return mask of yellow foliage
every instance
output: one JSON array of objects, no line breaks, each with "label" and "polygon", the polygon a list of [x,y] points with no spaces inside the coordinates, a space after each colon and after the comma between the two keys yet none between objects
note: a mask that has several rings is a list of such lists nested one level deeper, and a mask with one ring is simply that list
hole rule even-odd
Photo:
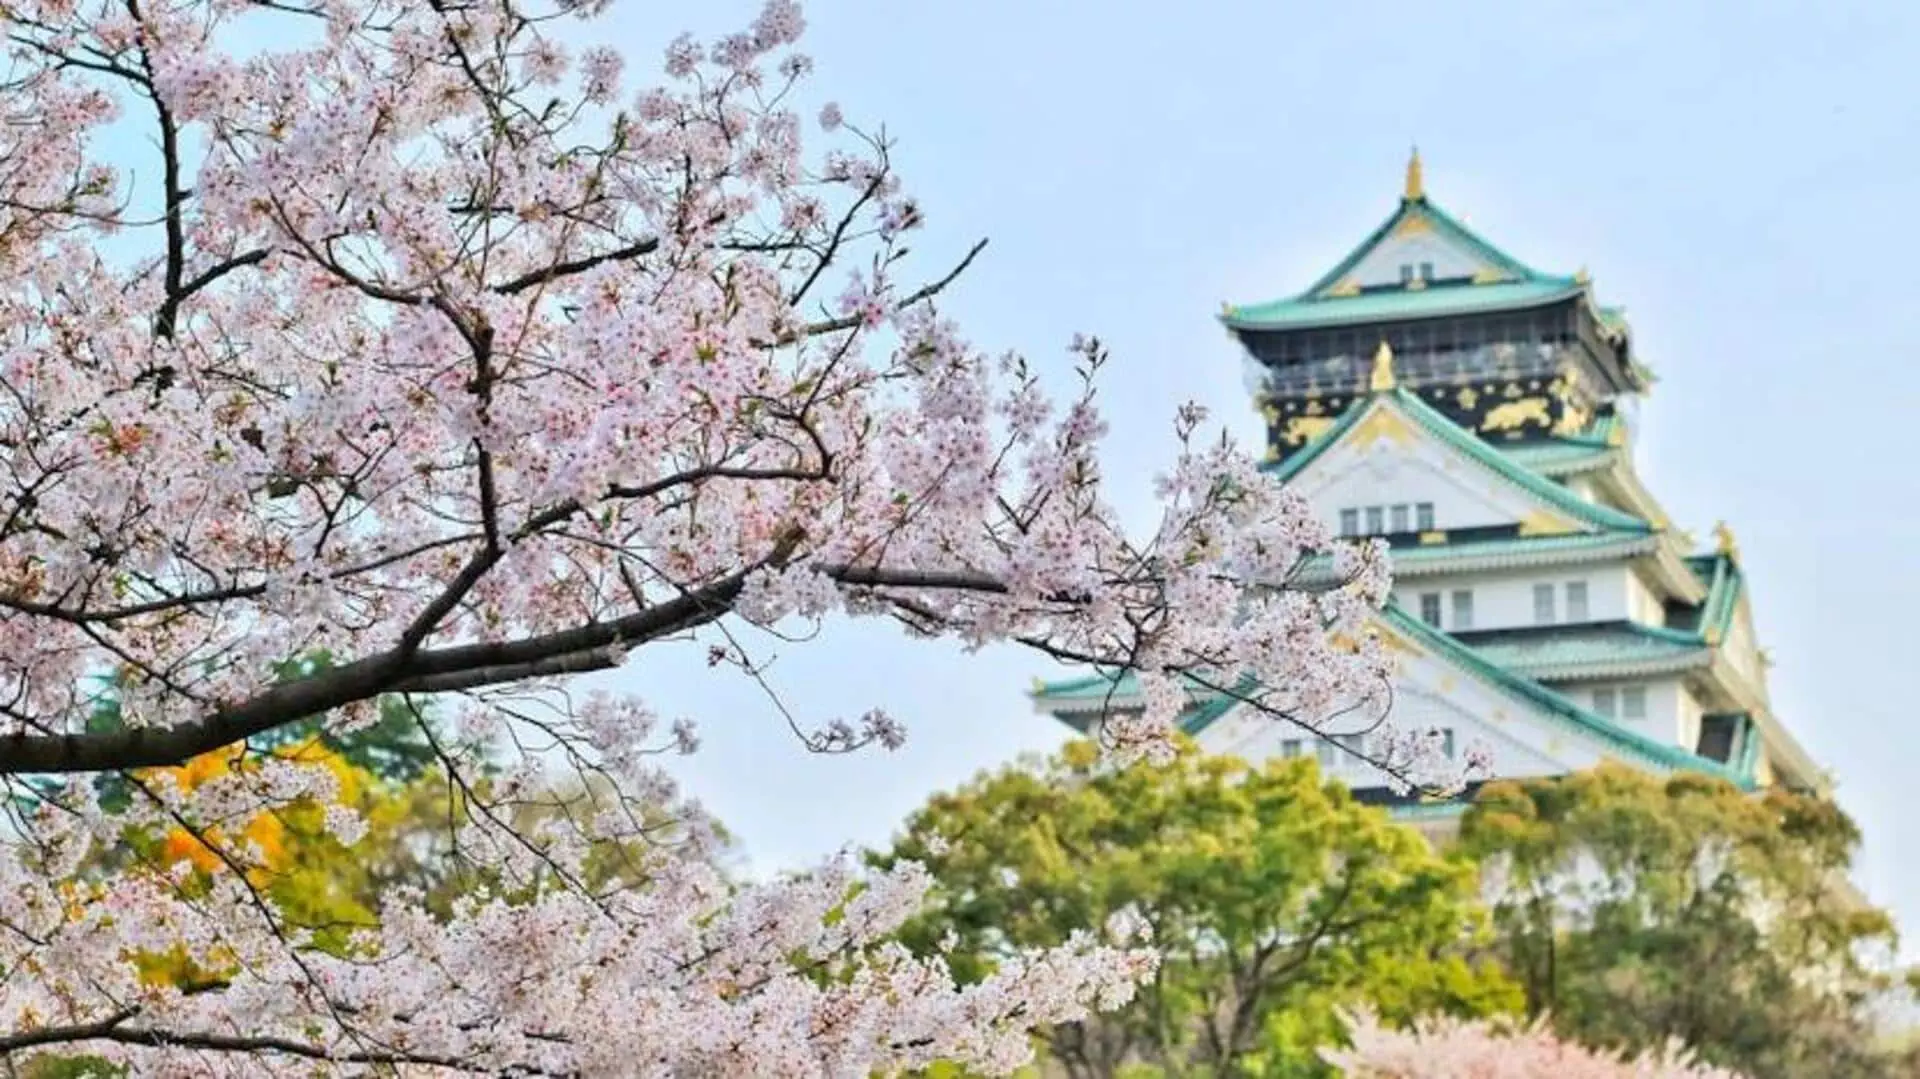
[{"label": "yellow foliage", "polygon": [[[252,844],[259,852],[247,876],[256,886],[289,863],[286,815],[310,816],[318,807],[268,808],[244,820],[237,834],[239,844]],[[340,804],[358,805],[367,792],[367,775],[314,737],[301,742],[269,751],[277,759],[324,768],[335,777]],[[212,874],[226,865],[219,850],[235,856],[224,828],[211,825],[198,833],[178,826],[166,833],[159,853],[167,866],[190,860],[202,872]],[[141,779],[169,778],[181,791],[192,791],[207,783],[254,767],[244,747],[229,747],[200,755],[179,766],[146,770]]]}]

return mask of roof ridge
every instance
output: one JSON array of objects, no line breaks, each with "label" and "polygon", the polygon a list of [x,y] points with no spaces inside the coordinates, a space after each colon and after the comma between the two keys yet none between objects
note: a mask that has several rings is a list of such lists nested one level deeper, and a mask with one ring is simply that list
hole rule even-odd
[{"label": "roof ridge", "polygon": [[1422,194],[1412,198],[1403,198],[1385,220],[1306,289],[1290,298],[1294,303],[1327,299],[1323,294],[1334,287],[1375,247],[1398,230],[1404,220],[1414,217],[1423,217],[1439,231],[1447,234],[1522,282],[1560,281],[1573,283],[1575,279],[1543,274],[1496,246]]}]

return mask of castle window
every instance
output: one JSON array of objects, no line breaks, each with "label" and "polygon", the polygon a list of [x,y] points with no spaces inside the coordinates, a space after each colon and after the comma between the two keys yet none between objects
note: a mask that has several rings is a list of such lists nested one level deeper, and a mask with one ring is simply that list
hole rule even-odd
[{"label": "castle window", "polygon": [[1429,502],[1422,502],[1415,505],[1416,529],[1423,532],[1433,530],[1435,526],[1434,504]]},{"label": "castle window", "polygon": [[1410,527],[1409,505],[1405,504],[1397,504],[1391,507],[1391,520],[1390,531],[1395,534],[1407,532]]},{"label": "castle window", "polygon": [[1433,264],[1430,262],[1422,262],[1419,267],[1419,275],[1421,279],[1429,281],[1433,280]]},{"label": "castle window", "polygon": [[1366,521],[1367,535],[1379,535],[1385,533],[1385,508],[1381,506],[1366,507]]},{"label": "castle window", "polygon": [[1596,713],[1608,718],[1615,718],[1617,710],[1617,698],[1616,691],[1611,688],[1596,689],[1593,694],[1593,706]]},{"label": "castle window", "polygon": [[1352,508],[1339,510],[1340,534],[1345,537],[1359,536],[1359,510]]},{"label": "castle window", "polygon": [[1420,616],[1422,621],[1436,628],[1442,627],[1442,595],[1437,592],[1421,594],[1419,598]]},{"label": "castle window", "polygon": [[1301,741],[1297,739],[1288,739],[1281,743],[1282,758],[1289,759],[1297,758],[1301,755],[1302,747]]},{"label": "castle window", "polygon": [[1555,621],[1555,587],[1551,584],[1538,584],[1533,587],[1534,621],[1536,625],[1552,625]]},{"label": "castle window", "polygon": [[1473,625],[1473,593],[1469,590],[1457,590],[1451,593],[1452,613],[1452,627],[1455,631],[1470,630]]},{"label": "castle window", "polygon": [[1588,601],[1588,584],[1584,581],[1572,581],[1565,584],[1566,619],[1570,622],[1584,622],[1589,618]]},{"label": "castle window", "polygon": [[1633,720],[1645,719],[1647,714],[1647,697],[1645,687],[1626,687],[1620,693],[1621,713],[1623,718]]},{"label": "castle window", "polygon": [[1414,277],[1414,268],[1412,264],[1403,264],[1399,267],[1400,277],[1400,281],[1402,285],[1410,283]]},{"label": "castle window", "polygon": [[1455,733],[1452,728],[1444,728],[1440,731],[1442,743],[1442,752],[1449,759],[1454,759],[1456,750]]}]

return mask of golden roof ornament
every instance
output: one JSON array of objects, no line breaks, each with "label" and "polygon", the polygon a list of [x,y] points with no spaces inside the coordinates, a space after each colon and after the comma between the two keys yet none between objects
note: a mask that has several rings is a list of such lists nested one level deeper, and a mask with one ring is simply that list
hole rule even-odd
[{"label": "golden roof ornament", "polygon": [[1732,559],[1737,559],[1738,555],[1737,543],[1732,531],[1724,520],[1716,523],[1712,533],[1715,539],[1717,553]]},{"label": "golden roof ornament", "polygon": [[1393,366],[1393,354],[1389,344],[1383,339],[1374,357],[1369,383],[1369,390],[1374,393],[1379,393],[1393,390],[1397,384]]},{"label": "golden roof ornament", "polygon": [[1406,167],[1404,197],[1407,202],[1424,199],[1423,171],[1419,152],[1416,145],[1412,151],[1410,158]]}]

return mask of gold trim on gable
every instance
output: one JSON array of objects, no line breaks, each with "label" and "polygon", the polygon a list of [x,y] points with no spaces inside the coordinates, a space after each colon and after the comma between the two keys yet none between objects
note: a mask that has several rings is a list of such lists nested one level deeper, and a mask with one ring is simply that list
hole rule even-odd
[{"label": "gold trim on gable", "polygon": [[1531,396],[1507,401],[1488,410],[1480,423],[1479,429],[1484,432],[1507,431],[1517,431],[1529,425],[1548,427],[1552,424],[1548,399],[1540,396]]},{"label": "gold trim on gable", "polygon": [[1523,537],[1566,535],[1578,533],[1581,529],[1555,514],[1541,509],[1529,513],[1519,523],[1519,535]]},{"label": "gold trim on gable", "polygon": [[1405,446],[1413,440],[1413,432],[1407,421],[1391,408],[1377,407],[1355,427],[1353,435],[1354,445],[1363,448],[1383,439]]},{"label": "gold trim on gable", "polygon": [[1438,545],[1445,544],[1449,538],[1447,532],[1438,530],[1421,532],[1418,537],[1418,542],[1422,545]]}]

